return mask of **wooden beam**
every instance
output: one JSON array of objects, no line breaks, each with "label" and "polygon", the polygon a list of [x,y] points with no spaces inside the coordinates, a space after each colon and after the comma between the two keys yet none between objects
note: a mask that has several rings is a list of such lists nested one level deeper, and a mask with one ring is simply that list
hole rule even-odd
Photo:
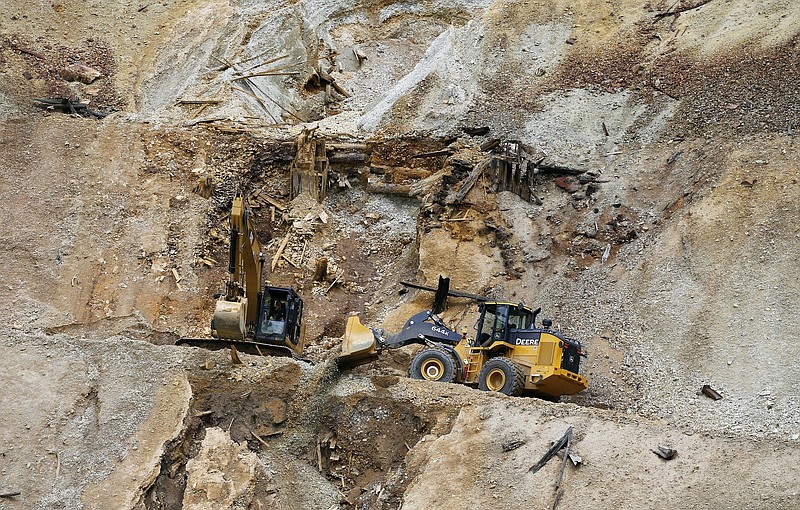
[{"label": "wooden beam", "polygon": [[291,231],[289,231],[284,238],[279,247],[273,258],[271,263],[271,267],[272,271],[274,271],[289,240],[291,236]]}]

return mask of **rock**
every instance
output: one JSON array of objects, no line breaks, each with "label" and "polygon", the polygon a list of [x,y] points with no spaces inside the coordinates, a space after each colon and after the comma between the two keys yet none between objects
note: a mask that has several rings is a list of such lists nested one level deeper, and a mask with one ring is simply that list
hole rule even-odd
[{"label": "rock", "polygon": [[555,184],[568,192],[572,193],[577,191],[581,189],[580,183],[574,177],[568,176],[562,176],[554,179]]},{"label": "rock", "polygon": [[232,441],[228,433],[217,427],[208,428],[199,453],[186,464],[188,478],[182,506],[183,510],[202,510],[214,508],[219,509],[246,508],[242,503],[252,502],[254,495],[257,470],[259,463],[258,457],[244,446]]},{"label": "rock", "polygon": [[73,82],[77,81],[85,84],[89,84],[91,83],[103,74],[93,68],[83,64],[75,63],[68,66],[60,72],[61,77],[66,81]]}]

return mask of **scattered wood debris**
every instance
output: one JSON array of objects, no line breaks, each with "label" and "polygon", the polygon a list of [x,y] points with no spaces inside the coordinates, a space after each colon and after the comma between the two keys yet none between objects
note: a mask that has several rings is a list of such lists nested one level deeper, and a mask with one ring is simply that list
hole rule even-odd
[{"label": "scattered wood debris", "polygon": [[[568,452],[568,447],[571,442],[573,428],[571,425],[562,437],[557,441],[553,445],[538,462],[529,468],[530,472],[534,473],[538,472],[541,468],[563,448],[567,447],[567,454]],[[562,473],[563,475],[563,468]]]},{"label": "scattered wood debris", "polygon": [[49,110],[58,110],[66,113],[70,113],[75,115],[86,116],[97,118],[103,118],[107,116],[107,113],[96,111],[88,108],[88,104],[81,103],[79,100],[74,100],[67,98],[35,98],[35,105],[41,108]]},{"label": "scattered wood debris", "polygon": [[504,442],[501,446],[503,452],[507,452],[515,450],[527,443],[525,439],[515,439],[509,440]]},{"label": "scattered wood debris", "polygon": [[236,345],[231,344],[230,349],[231,360],[234,365],[242,364],[242,362],[238,355],[238,352],[235,346]]},{"label": "scattered wood debris", "polygon": [[687,11],[696,9],[711,2],[713,0],[701,0],[694,4],[683,5],[673,10],[669,10],[665,12],[656,14],[654,19],[654,23],[666,17],[671,16],[676,16],[682,13]]},{"label": "scattered wood debris", "polygon": [[280,260],[284,250],[290,239],[292,234],[291,229],[286,235],[280,245],[273,258],[271,262],[271,270],[274,271],[277,265],[279,260]]},{"label": "scattered wood debris", "polygon": [[716,401],[722,399],[722,395],[715,390],[709,385],[703,385],[701,389],[701,393],[710,398]]}]

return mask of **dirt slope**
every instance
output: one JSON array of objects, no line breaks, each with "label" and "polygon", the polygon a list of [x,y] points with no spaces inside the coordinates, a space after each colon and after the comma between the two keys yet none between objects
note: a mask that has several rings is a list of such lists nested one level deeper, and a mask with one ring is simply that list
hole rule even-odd
[{"label": "dirt slope", "polygon": [[[800,9],[792,0],[691,2],[483,1],[380,2],[184,0],[153,3],[116,0],[97,5],[63,0],[49,3],[7,5],[0,31],[0,264],[9,304],[0,313],[8,328],[2,396],[7,405],[0,484],[0,508],[448,508],[467,500],[479,507],[553,507],[556,460],[534,475],[526,470],[572,424],[584,465],[568,468],[561,508],[792,508],[800,504],[792,463],[800,443],[797,322],[800,282],[795,273],[800,195],[798,36]],[[399,279],[434,284],[440,274],[451,276],[454,288],[539,305],[559,329],[585,342],[590,389],[559,404],[486,395],[470,388],[421,384],[404,378],[411,348],[383,355],[377,363],[340,375],[329,362],[348,313],[359,312],[366,323],[396,331],[410,314],[431,305],[426,292],[399,293]],[[274,220],[267,205],[252,211],[269,259],[289,231],[292,241],[269,281],[298,288],[305,302],[310,362],[246,357],[245,366],[231,366],[227,355],[170,346],[181,335],[208,335],[213,298],[225,278],[228,203],[237,191],[268,194],[288,205]],[[455,207],[442,200],[463,179],[457,163],[488,155],[479,146],[493,139],[522,141],[533,156],[591,175],[589,183],[544,171],[534,176],[530,203],[483,180]],[[368,145],[373,158],[336,166],[331,193],[322,205],[290,200],[288,171],[295,137],[306,126],[335,143]],[[105,118],[82,117],[34,107],[33,98],[77,97]],[[458,330],[475,323],[475,303],[452,298],[444,317]],[[94,67],[102,76],[89,84],[65,80],[62,71],[73,62]],[[325,283],[311,280],[316,259],[326,256],[332,271]],[[407,191],[441,170],[443,181],[412,197]],[[665,442],[678,450],[678,458],[664,462],[650,451]],[[724,395],[716,402],[698,393],[706,383]],[[423,158],[410,156],[447,147],[453,155]],[[502,444],[515,438],[526,443],[505,453]],[[198,184],[209,182],[212,194],[205,199]]]}]

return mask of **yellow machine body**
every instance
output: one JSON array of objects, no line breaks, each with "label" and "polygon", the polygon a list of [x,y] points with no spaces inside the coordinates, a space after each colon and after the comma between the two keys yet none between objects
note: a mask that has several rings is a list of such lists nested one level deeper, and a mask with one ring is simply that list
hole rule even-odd
[{"label": "yellow machine body", "polygon": [[235,346],[238,350],[254,354],[302,354],[304,344],[303,301],[293,289],[285,287],[261,286],[264,263],[264,256],[243,197],[238,194],[233,200],[230,215],[230,235],[228,275],[225,291],[217,300],[211,325],[212,338],[182,338],[176,343],[211,348],[220,348]]},{"label": "yellow machine body", "polygon": [[356,316],[349,318],[339,360],[342,366],[353,366],[375,359],[380,349],[401,347],[410,343],[420,343],[428,345],[413,358],[409,371],[411,377],[438,382],[458,382],[471,385],[477,385],[479,389],[515,395],[531,393],[550,399],[579,393],[588,387],[588,380],[579,374],[580,357],[584,356],[580,342],[565,337],[550,329],[551,321],[544,319],[542,327],[535,327],[535,319],[540,310],[535,311],[523,305],[504,302],[486,302],[481,304],[481,315],[476,325],[477,337],[462,336],[449,328],[436,316],[428,311],[418,313],[408,320],[400,333],[386,338],[362,324]]}]

